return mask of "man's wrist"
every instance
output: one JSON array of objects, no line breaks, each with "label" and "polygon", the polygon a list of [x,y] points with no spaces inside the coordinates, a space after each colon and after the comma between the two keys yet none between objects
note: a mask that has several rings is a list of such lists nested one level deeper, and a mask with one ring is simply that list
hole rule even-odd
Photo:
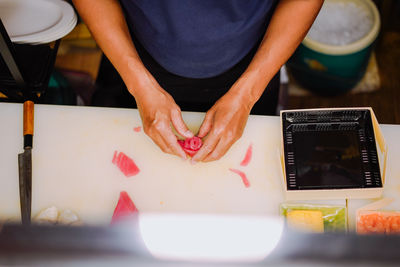
[{"label": "man's wrist", "polygon": [[125,66],[121,71],[121,75],[125,83],[128,90],[135,98],[143,93],[146,88],[151,88],[154,82],[154,79],[150,73],[145,67],[139,58],[133,57],[126,57],[124,63],[123,61],[123,66]]},{"label": "man's wrist", "polygon": [[261,96],[263,92],[268,84],[269,80],[268,80],[261,74],[256,70],[251,71],[247,70],[237,81],[232,88],[232,93],[236,94],[240,98],[242,103],[247,106],[251,109]]}]

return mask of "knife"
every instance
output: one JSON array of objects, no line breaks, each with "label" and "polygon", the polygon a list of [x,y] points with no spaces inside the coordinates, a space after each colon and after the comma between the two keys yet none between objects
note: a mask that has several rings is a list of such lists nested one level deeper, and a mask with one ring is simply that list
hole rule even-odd
[{"label": "knife", "polygon": [[24,147],[24,152],[19,154],[18,155],[19,177],[20,204],[21,212],[21,216],[22,224],[30,224],[31,218],[31,200],[32,178],[32,154],[31,156],[33,141],[34,115],[34,103],[31,101],[25,101],[23,105],[23,125]]}]

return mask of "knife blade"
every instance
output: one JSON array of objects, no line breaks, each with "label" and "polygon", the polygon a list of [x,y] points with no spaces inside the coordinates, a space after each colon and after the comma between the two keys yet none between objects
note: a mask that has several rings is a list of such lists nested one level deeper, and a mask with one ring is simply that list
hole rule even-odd
[{"label": "knife blade", "polygon": [[30,224],[31,218],[32,176],[32,155],[33,139],[34,117],[34,103],[31,101],[25,101],[23,107],[23,126],[24,148],[24,152],[19,154],[18,155],[19,177],[20,206],[21,210],[21,216],[22,224]]},{"label": "knife blade", "polygon": [[24,150],[24,152],[18,155],[19,175],[19,184],[21,216],[22,224],[30,224],[31,204],[31,179],[32,175],[31,158],[31,149],[29,148]]}]

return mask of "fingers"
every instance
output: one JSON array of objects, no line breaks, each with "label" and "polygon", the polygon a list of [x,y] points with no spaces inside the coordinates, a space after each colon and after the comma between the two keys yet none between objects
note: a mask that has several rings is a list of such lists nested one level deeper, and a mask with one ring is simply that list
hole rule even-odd
[{"label": "fingers", "polygon": [[[206,149],[208,153],[205,152],[205,153],[198,156],[198,157],[194,158],[194,162],[200,161],[207,162],[218,160],[226,154],[229,149],[234,143],[237,139],[233,134],[228,132],[223,132],[225,133],[219,134],[221,135],[215,134],[215,138],[214,136],[210,136],[210,138],[214,139],[210,141],[213,143],[209,143],[209,148],[214,147],[211,149]],[[216,133],[218,131],[213,130],[212,129],[210,134],[212,133]],[[206,140],[203,146],[206,145],[207,141]],[[199,154],[200,150],[197,152],[196,156]],[[215,140],[215,145],[213,144],[214,142],[213,140]]]},{"label": "fingers", "polygon": [[212,127],[213,123],[214,112],[207,112],[203,122],[202,125],[201,125],[198,133],[198,137],[202,138],[208,134]]},{"label": "fingers", "polygon": [[160,134],[152,134],[154,135],[149,135],[149,136],[161,150],[165,153],[171,154],[172,152],[166,144],[164,140],[163,139]]},{"label": "fingers", "polygon": [[172,130],[169,122],[166,121],[162,122],[158,122],[149,129],[147,133],[150,137],[160,148],[163,152],[179,156],[180,157],[185,160],[187,159],[187,155],[180,146],[177,141],[177,137],[175,135]]},{"label": "fingers", "polygon": [[190,138],[194,136],[194,134],[189,130],[184,122],[180,111],[178,109],[171,111],[171,117],[172,123],[175,128],[179,134],[186,138]]},{"label": "fingers", "polygon": [[229,148],[233,145],[234,141],[235,140],[229,140],[221,138],[213,151],[206,156],[203,160],[203,162],[208,162],[218,160],[223,156],[225,155]]},{"label": "fingers", "polygon": [[139,110],[143,123],[144,132],[161,148],[161,151],[179,156],[184,159],[187,158],[186,154],[177,142],[177,136],[174,134],[172,126],[176,129],[179,134],[185,137],[193,137],[193,133],[189,131],[182,118],[180,110],[170,95],[161,88],[157,88],[152,93],[146,94],[141,100],[137,100]]},{"label": "fingers", "polygon": [[195,163],[199,161],[203,161],[215,148],[216,147],[218,142],[219,142],[219,136],[216,134],[212,132],[208,135],[199,151],[194,155],[192,159],[192,163]]},{"label": "fingers", "polygon": [[178,156],[185,160],[187,159],[187,155],[186,154],[183,150],[181,146],[178,144],[177,139],[177,138],[174,133],[173,133],[171,128],[169,128],[169,131],[164,133],[161,135],[164,140],[164,142],[168,148],[172,153],[170,153]]}]

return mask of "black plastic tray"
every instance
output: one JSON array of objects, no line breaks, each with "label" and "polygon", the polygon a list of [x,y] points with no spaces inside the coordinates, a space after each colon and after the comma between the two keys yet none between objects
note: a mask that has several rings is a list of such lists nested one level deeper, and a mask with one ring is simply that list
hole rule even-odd
[{"label": "black plastic tray", "polygon": [[360,188],[373,188],[382,187],[382,183],[370,109],[350,109],[348,110],[320,110],[288,111],[282,112],[283,137],[287,190],[343,189]]}]

